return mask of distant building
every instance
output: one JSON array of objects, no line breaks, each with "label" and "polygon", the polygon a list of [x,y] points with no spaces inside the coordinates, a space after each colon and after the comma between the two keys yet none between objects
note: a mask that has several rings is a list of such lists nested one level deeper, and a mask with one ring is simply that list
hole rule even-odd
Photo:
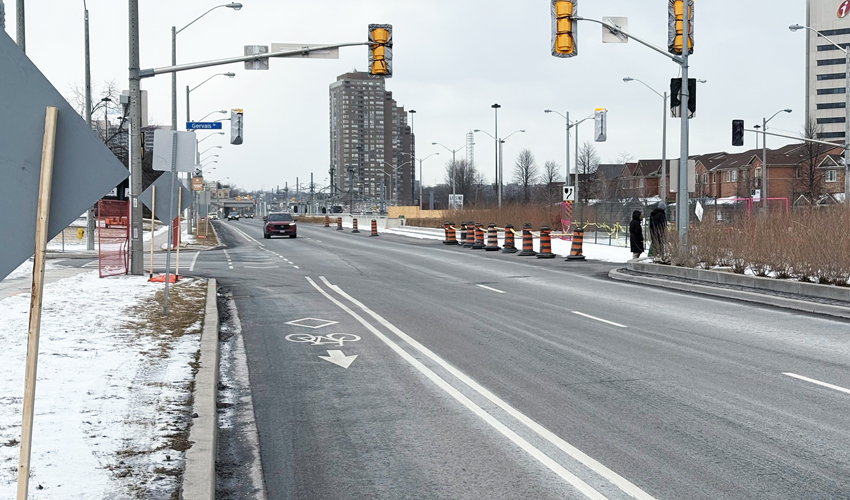
[{"label": "distant building", "polygon": [[[831,43],[809,30],[804,30],[806,38],[806,116],[814,116],[821,130],[817,137],[822,139],[843,141],[845,133],[845,109],[846,95],[845,54]],[[850,10],[843,0],[807,0],[807,25],[845,48],[850,47]]]},{"label": "distant building", "polygon": [[388,202],[395,201],[399,204],[408,205],[414,202],[414,189],[416,185],[414,162],[415,148],[415,138],[407,121],[407,114],[402,106],[398,106],[391,93],[386,91],[384,79],[364,72],[354,72],[341,75],[330,86],[330,144],[331,176],[338,203],[347,203],[350,197],[355,202],[379,203],[382,198]]}]

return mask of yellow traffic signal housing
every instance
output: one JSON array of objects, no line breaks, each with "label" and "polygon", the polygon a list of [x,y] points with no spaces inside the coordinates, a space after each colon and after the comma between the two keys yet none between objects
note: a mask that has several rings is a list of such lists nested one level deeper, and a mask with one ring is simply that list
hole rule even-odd
[{"label": "yellow traffic signal housing", "polygon": [[668,17],[668,52],[675,55],[682,55],[683,38],[684,4],[687,1],[688,5],[688,35],[688,41],[689,55],[693,53],[694,45],[693,34],[694,36],[694,0],[674,0],[669,0]]},{"label": "yellow traffic signal housing", "polygon": [[392,25],[386,24],[369,24],[369,70],[370,74],[387,78],[392,77],[392,49],[393,45],[392,34]]},{"label": "yellow traffic signal housing", "polygon": [[577,46],[577,22],[575,18],[577,14],[577,0],[551,0],[551,7],[552,29],[552,55],[556,57],[566,58],[578,55]]}]

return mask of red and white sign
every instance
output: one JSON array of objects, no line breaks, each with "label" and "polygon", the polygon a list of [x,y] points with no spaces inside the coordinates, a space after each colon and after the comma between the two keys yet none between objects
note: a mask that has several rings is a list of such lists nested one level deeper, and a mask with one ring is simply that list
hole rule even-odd
[{"label": "red and white sign", "polygon": [[850,0],[844,0],[840,5],[837,13],[839,18],[843,18],[847,16],[850,11]]}]

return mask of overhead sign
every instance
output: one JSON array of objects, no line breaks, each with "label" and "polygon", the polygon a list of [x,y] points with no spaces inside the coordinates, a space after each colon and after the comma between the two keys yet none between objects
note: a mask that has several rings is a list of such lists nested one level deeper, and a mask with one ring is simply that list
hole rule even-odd
[{"label": "overhead sign", "polygon": [[[139,196],[139,200],[150,209],[155,211],[155,217],[162,222],[166,223],[172,220],[192,204],[192,195],[190,191],[180,183],[174,183],[175,189],[179,189],[182,194],[179,196],[180,200],[180,208],[177,207],[178,196],[175,190],[174,205],[170,218],[168,214],[171,200],[169,188],[171,187],[171,173],[163,174]],[[156,201],[155,208],[153,205],[153,186],[156,186]]]},{"label": "overhead sign", "polygon": [[[265,57],[250,61],[245,61],[244,66],[246,70],[269,70],[269,57]],[[264,54],[269,52],[269,47],[264,45],[246,45],[244,48],[244,56]]]},{"label": "overhead sign", "polygon": [[575,202],[575,188],[572,186],[564,186],[563,191],[563,201]]},{"label": "overhead sign", "polygon": [[186,122],[186,130],[218,130],[222,129],[222,122]]},{"label": "overhead sign", "polygon": [[158,171],[171,171],[172,167],[173,158],[172,154],[175,134],[177,138],[176,172],[190,172],[194,171],[195,165],[195,154],[197,150],[197,135],[191,132],[181,132],[162,129],[155,129],[154,135],[153,170]]},{"label": "overhead sign", "polygon": [[305,52],[298,56],[289,56],[292,58],[307,58],[330,59],[339,59],[339,48],[327,49],[316,51],[306,52],[306,49],[327,45],[328,44],[291,44],[273,43],[271,46],[271,53],[284,52],[289,52],[299,50],[305,50]]},{"label": "overhead sign", "polygon": [[58,108],[58,116],[48,233],[48,240],[53,238],[104,195],[128,177],[128,172],[79,115],[26,56],[4,30],[0,30],[0,151],[0,229],[0,280],[33,255],[35,245],[35,230],[46,108],[50,106]]},{"label": "overhead sign", "polygon": [[[602,25],[602,43],[628,43],[628,37],[620,31],[613,31],[605,25]],[[625,32],[628,32],[628,17],[603,17],[603,22],[613,26]]]}]

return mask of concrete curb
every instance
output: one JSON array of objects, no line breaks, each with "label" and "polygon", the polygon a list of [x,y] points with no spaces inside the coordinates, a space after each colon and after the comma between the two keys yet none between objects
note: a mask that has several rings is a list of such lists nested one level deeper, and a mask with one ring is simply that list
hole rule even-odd
[{"label": "concrete curb", "polygon": [[97,258],[98,256],[96,251],[87,251],[83,252],[47,252],[45,255],[47,259],[88,259]]},{"label": "concrete curb", "polygon": [[616,280],[689,292],[705,295],[754,303],[844,319],[850,319],[850,307],[844,307],[817,303],[757,293],[709,286],[668,280],[661,278],[629,275],[621,272],[617,269],[612,269],[609,273],[609,277]]},{"label": "concrete curb", "polygon": [[633,271],[659,275],[677,277],[713,283],[726,284],[804,296],[809,297],[846,301],[850,307],[850,287],[840,287],[795,281],[745,275],[706,269],[696,269],[683,267],[640,262],[632,260],[627,263],[626,268]]},{"label": "concrete curb", "polygon": [[217,388],[219,373],[219,319],[217,305],[216,280],[211,278],[208,282],[208,290],[200,352],[199,369],[195,379],[194,412],[197,416],[193,421],[188,439],[192,445],[186,452],[185,467],[181,489],[180,498],[186,500],[214,500],[216,492],[217,420]]}]

